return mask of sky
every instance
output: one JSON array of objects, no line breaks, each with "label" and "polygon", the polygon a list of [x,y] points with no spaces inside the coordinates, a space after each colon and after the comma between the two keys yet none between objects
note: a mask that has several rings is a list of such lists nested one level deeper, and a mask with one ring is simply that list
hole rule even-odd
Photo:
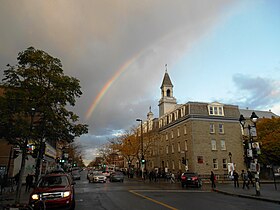
[{"label": "sky", "polygon": [[7,64],[16,65],[18,53],[32,46],[45,52],[61,60],[65,74],[79,79],[83,94],[77,101],[73,109],[80,117],[80,123],[89,124],[89,133],[75,140],[82,147],[85,163],[89,163],[98,153],[98,149],[107,143],[109,139],[138,124],[137,117],[145,120],[150,106],[154,116],[158,117],[158,102],[161,96],[160,86],[167,66],[167,70],[174,86],[174,96],[180,105],[189,101],[210,102],[217,102],[237,105],[242,108],[269,110],[280,116],[280,1],[276,0],[133,0],[52,0],[48,1],[40,0],[0,0],[0,77],[1,81]]}]

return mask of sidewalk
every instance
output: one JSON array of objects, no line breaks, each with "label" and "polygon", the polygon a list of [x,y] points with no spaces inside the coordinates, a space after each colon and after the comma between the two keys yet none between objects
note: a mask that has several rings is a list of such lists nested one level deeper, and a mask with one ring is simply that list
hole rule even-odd
[{"label": "sidewalk", "polygon": [[[16,195],[16,190],[12,191],[8,188],[7,188],[4,190],[6,191],[1,194],[0,195],[0,205],[4,206],[5,205],[10,204],[14,204]],[[25,185],[23,185],[21,190],[20,203],[21,204],[27,204],[29,200],[29,196],[31,192],[31,189],[30,192],[25,192]]]},{"label": "sidewalk", "polygon": [[213,190],[219,193],[241,197],[266,201],[280,204],[280,184],[277,184],[277,189],[276,191],[275,186],[272,182],[270,183],[261,183],[260,194],[260,196],[256,196],[256,191],[254,186],[253,188],[251,184],[249,189],[242,189],[242,183],[238,183],[240,184],[239,188],[234,188],[234,187],[233,183],[229,184],[217,184],[217,188]]}]

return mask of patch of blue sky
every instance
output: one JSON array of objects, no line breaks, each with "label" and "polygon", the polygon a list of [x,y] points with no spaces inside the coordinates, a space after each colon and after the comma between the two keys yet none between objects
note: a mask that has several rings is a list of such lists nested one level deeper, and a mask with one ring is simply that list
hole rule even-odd
[{"label": "patch of blue sky", "polygon": [[280,75],[280,15],[279,11],[280,7],[280,1],[246,1],[246,4],[240,4],[234,13],[225,20],[223,20],[209,33],[193,46],[192,50],[187,52],[177,64],[173,67],[176,72],[171,77],[174,84],[174,96],[177,97],[179,103],[184,103],[188,101],[203,101],[208,102],[215,101],[219,101],[223,102],[232,101],[237,94],[236,85],[233,80],[233,75],[240,74],[250,78],[261,77],[279,79]]}]

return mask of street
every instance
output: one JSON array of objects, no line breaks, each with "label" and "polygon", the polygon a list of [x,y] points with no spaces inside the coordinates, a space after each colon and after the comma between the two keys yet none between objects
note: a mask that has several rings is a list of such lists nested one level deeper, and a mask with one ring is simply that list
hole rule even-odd
[{"label": "street", "polygon": [[209,210],[214,209],[229,209],[248,210],[252,209],[256,210],[271,209],[279,209],[280,205],[278,204],[226,195],[210,191],[209,185],[204,185],[201,190],[195,189],[181,189],[179,183],[174,184],[166,183],[157,183],[146,181],[145,183],[136,179],[129,180],[127,179],[122,183],[115,182],[111,184],[108,180],[106,183],[88,183],[85,173],[83,171],[81,180],[76,181],[76,210],[83,210],[90,209],[101,210],[136,209],[134,210],[150,209],[154,210],[161,209],[205,209]]}]

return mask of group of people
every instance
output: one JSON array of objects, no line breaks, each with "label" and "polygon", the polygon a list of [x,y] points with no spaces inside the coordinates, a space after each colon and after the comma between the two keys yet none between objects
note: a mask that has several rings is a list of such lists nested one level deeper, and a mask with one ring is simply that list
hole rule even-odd
[{"label": "group of people", "polygon": [[[249,168],[246,173],[245,170],[242,170],[241,174],[240,174],[242,182],[242,188],[245,189],[245,188],[249,189],[249,185],[252,184],[253,188],[255,185],[253,179],[253,175]],[[239,188],[239,175],[236,170],[234,170],[232,175],[233,177],[234,185],[235,189],[236,187]],[[212,170],[211,172],[210,178],[212,189],[216,188],[216,177]]]},{"label": "group of people", "polygon": [[[253,175],[249,169],[246,173],[245,170],[242,170],[241,174],[240,174],[242,182],[242,188],[245,189],[245,188],[249,189],[249,185],[252,184],[253,188],[254,186]],[[233,173],[233,177],[234,185],[235,189],[237,186],[239,189],[239,174],[234,169]]]}]

